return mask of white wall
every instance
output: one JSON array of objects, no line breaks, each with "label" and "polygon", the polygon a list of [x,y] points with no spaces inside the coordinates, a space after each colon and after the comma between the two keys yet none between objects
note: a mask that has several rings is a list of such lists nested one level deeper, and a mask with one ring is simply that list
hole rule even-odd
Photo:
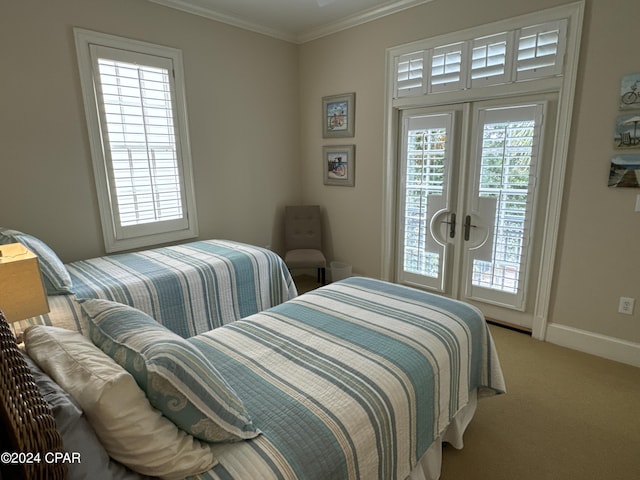
[{"label": "white wall", "polygon": [[52,246],[65,262],[104,254],[72,28],[79,27],[176,47],[183,51],[193,166],[201,238],[227,238],[262,245],[277,245],[281,238],[279,217],[282,206],[299,198],[297,47],[292,44],[166,8],[144,0],[26,0],[4,2],[0,16],[0,56],[2,60],[0,126],[2,153],[0,157],[0,225],[25,231],[40,237]]},{"label": "white wall", "polygon": [[[640,297],[640,213],[634,213],[635,199],[640,190],[607,188],[610,159],[613,153],[613,130],[619,102],[620,80],[623,75],[639,72],[637,26],[627,18],[630,12],[637,8],[636,0],[587,0],[566,183],[550,313],[554,340],[579,349],[585,337],[602,346],[601,354],[625,361],[636,355],[635,364],[640,365],[640,304],[632,317],[617,314],[618,296]],[[381,274],[381,231],[385,52],[386,48],[567,3],[556,0],[542,0],[532,3],[497,0],[449,0],[434,2],[303,45],[300,51],[302,125],[303,200],[324,205],[330,229],[329,241],[333,258],[351,263],[355,272],[377,277]],[[356,91],[356,137],[346,141],[356,145],[356,188],[324,186],[320,170],[321,146],[338,141],[322,139],[320,109],[321,96]],[[618,348],[625,351],[616,358]]]}]

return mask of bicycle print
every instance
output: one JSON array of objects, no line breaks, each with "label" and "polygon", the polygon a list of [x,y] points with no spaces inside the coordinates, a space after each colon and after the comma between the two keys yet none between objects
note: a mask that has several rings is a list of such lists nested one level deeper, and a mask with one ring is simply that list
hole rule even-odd
[{"label": "bicycle print", "polygon": [[346,154],[328,154],[328,174],[329,178],[341,178],[346,176],[347,172],[347,165],[346,158]]},{"label": "bicycle print", "polygon": [[640,74],[632,74],[622,78],[621,85],[621,102],[620,107],[621,109],[632,108],[636,108],[640,107],[640,91],[637,90],[640,85]]},{"label": "bicycle print", "polygon": [[354,186],[355,163],[355,145],[328,145],[323,147],[324,175],[324,185]]}]

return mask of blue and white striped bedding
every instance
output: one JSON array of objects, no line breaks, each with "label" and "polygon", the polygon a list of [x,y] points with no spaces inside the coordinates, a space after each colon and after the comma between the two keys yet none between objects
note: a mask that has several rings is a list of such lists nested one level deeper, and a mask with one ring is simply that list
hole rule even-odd
[{"label": "blue and white striped bedding", "polygon": [[446,428],[455,414],[468,403],[470,391],[491,394],[505,392],[504,381],[493,342],[481,313],[470,305],[397,285],[365,278],[351,278],[313,291],[273,308],[188,340],[208,357],[243,401],[261,435],[254,439],[232,444],[219,444],[214,447],[219,463],[211,471],[193,478],[225,480],[281,479],[326,480],[362,479],[373,480],[405,479],[429,446]]},{"label": "blue and white striped bedding", "polygon": [[111,300],[132,306],[148,314],[174,332],[186,338],[215,328],[279,304],[297,295],[295,284],[283,260],[275,253],[266,249],[228,240],[206,240],[136,252],[106,256],[64,264],[72,278],[72,289],[75,295],[49,296],[50,313],[24,322],[21,327],[36,323],[66,327],[86,333],[86,326],[76,299],[99,298]]}]

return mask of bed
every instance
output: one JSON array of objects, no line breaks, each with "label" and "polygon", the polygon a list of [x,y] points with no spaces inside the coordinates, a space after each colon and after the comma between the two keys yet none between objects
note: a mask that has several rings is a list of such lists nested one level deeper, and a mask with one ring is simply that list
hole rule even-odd
[{"label": "bed", "polygon": [[[480,311],[467,304],[376,279],[352,277],[306,293],[272,308],[186,339],[174,334],[145,313],[131,307],[106,300],[91,299],[80,302],[87,321],[89,339],[79,333],[48,326],[33,326],[24,333],[27,357],[77,402],[113,461],[143,475],[177,478],[229,480],[276,479],[330,480],[357,479],[438,479],[443,441],[462,448],[462,434],[474,414],[479,397],[505,393],[505,385],[494,343]],[[100,359],[97,368],[112,368],[115,376],[133,384],[123,391],[111,381],[104,393],[88,379],[76,379],[78,364],[93,355]],[[147,402],[180,433],[152,435],[138,418],[137,405]],[[152,452],[163,451],[163,458],[144,460],[148,441]],[[187,435],[187,451],[173,449],[174,444],[183,444]],[[115,395],[121,404],[114,407],[109,395]],[[70,475],[79,466],[67,461]],[[65,362],[75,363],[65,375]],[[136,423],[134,431],[126,430],[130,423]],[[83,465],[90,463],[83,453]],[[118,417],[126,409],[127,418]],[[181,462],[191,457],[189,466]]]},{"label": "bed", "polygon": [[78,300],[89,298],[107,299],[130,305],[147,313],[171,330],[185,338],[204,332],[279,304],[297,295],[295,284],[283,260],[275,253],[267,249],[229,240],[205,240],[129,253],[111,255],[63,264],[52,249],[36,237],[17,231],[0,228],[0,243],[21,242],[38,256],[48,297],[50,313],[15,324],[16,334],[33,324],[57,325],[83,332],[85,327]]}]

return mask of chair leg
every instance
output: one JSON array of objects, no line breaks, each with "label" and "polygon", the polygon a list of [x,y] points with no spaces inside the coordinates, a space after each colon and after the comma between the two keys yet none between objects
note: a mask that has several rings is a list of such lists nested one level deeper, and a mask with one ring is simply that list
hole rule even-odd
[{"label": "chair leg", "polygon": [[321,282],[322,285],[326,285],[326,268],[323,267],[318,269],[318,274],[319,276],[318,281]]}]

